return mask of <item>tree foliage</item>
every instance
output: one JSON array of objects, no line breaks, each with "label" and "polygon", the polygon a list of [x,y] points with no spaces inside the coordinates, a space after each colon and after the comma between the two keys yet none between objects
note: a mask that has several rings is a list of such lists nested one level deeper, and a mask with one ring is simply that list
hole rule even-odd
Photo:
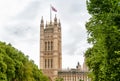
[{"label": "tree foliage", "polygon": [[81,79],[80,79],[79,81],[85,81]]},{"label": "tree foliage", "polygon": [[54,80],[56,81],[64,81],[64,79],[59,77]]},{"label": "tree foliage", "polygon": [[119,72],[120,74],[120,1],[118,0],[88,0],[87,3],[87,7],[89,14],[91,14],[92,17],[90,18],[89,22],[86,23],[86,28],[88,32],[88,42],[93,44],[93,47],[89,48],[86,52],[85,54],[86,58],[86,62],[92,72],[91,75],[93,75],[92,78],[93,81],[120,81]]},{"label": "tree foliage", "polygon": [[28,56],[26,56],[20,51],[11,46],[11,44],[7,44],[3,42],[0,42],[0,81],[49,81],[47,77],[44,75],[42,73],[34,63],[32,60],[29,60]]}]

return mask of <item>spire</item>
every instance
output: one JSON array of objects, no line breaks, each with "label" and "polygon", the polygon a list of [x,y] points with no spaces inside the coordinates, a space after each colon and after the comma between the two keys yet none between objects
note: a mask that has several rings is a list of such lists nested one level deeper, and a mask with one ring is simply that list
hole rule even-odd
[{"label": "spire", "polygon": [[46,22],[46,29],[48,27],[47,20]]},{"label": "spire", "polygon": [[79,62],[78,63],[76,67],[78,70],[81,70],[81,66]]},{"label": "spire", "polygon": [[43,18],[43,17],[42,15],[41,22],[42,23],[44,23]]},{"label": "spire", "polygon": [[41,22],[41,27],[44,27],[44,22],[43,17],[42,15]]},{"label": "spire", "polygon": [[57,18],[55,13],[54,24],[55,25],[57,25]]},{"label": "spire", "polygon": [[83,69],[83,71],[89,71],[89,70],[86,64],[86,58],[84,57]]},{"label": "spire", "polygon": [[59,18],[59,22],[58,24],[61,28],[61,23]]},{"label": "spire", "polygon": [[78,65],[81,65],[79,63],[78,61]]},{"label": "spire", "polygon": [[50,20],[50,27],[52,24],[52,20]]},{"label": "spire", "polygon": [[55,13],[55,16],[54,21],[57,21],[57,18]]}]

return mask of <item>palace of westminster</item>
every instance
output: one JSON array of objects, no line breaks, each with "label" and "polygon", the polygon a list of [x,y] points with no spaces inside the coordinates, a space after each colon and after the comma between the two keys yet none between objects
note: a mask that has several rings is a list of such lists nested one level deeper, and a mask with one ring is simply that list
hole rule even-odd
[{"label": "palace of westminster", "polygon": [[60,21],[58,21],[56,16],[55,15],[54,21],[50,20],[50,22],[45,24],[44,23],[43,17],[42,17],[40,25],[40,68],[44,74],[48,76],[51,81],[55,81],[55,78],[63,78],[63,81],[79,81],[81,80],[86,81],[90,81],[90,80],[87,75],[89,71],[88,70],[87,66],[86,66],[84,61],[83,66],[83,67],[78,63],[75,69],[69,69],[63,70],[62,67],[62,50],[61,43],[62,45],[61,37],[62,39],[61,32],[61,25]]}]

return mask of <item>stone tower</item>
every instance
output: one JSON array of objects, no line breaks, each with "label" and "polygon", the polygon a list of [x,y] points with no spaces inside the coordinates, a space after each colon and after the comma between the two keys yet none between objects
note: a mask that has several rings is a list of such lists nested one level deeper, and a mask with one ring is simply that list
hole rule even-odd
[{"label": "stone tower", "polygon": [[53,80],[57,77],[58,73],[59,72],[57,71],[62,69],[62,56],[61,41],[61,25],[60,20],[58,23],[57,18],[55,15],[54,21],[53,23],[51,19],[50,22],[45,24],[44,23],[43,17],[42,16],[40,27],[40,68],[43,72],[46,75],[52,80],[50,81],[55,81]]}]

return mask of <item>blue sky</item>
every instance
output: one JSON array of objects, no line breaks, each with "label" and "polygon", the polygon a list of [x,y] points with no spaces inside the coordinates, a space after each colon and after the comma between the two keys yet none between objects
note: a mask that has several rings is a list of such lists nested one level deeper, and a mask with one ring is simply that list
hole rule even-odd
[{"label": "blue sky", "polygon": [[80,63],[84,62],[83,61],[83,55],[86,49],[91,46],[87,43],[87,35],[85,27],[85,23],[87,22],[90,17],[91,16],[87,13],[86,4],[86,0],[1,0],[0,3],[0,41],[4,41],[5,42],[10,43],[16,48],[20,50],[24,53],[29,56],[30,59],[34,60],[34,61],[39,67],[39,42],[40,36],[39,38],[40,32],[40,22],[42,15],[43,17],[45,22],[49,22],[50,18],[50,4],[56,8],[58,12],[57,13],[53,12],[52,13],[52,18],[54,18],[54,15],[57,14],[57,18],[60,19],[62,26],[62,48],[63,68],[74,68],[79,60]]}]

